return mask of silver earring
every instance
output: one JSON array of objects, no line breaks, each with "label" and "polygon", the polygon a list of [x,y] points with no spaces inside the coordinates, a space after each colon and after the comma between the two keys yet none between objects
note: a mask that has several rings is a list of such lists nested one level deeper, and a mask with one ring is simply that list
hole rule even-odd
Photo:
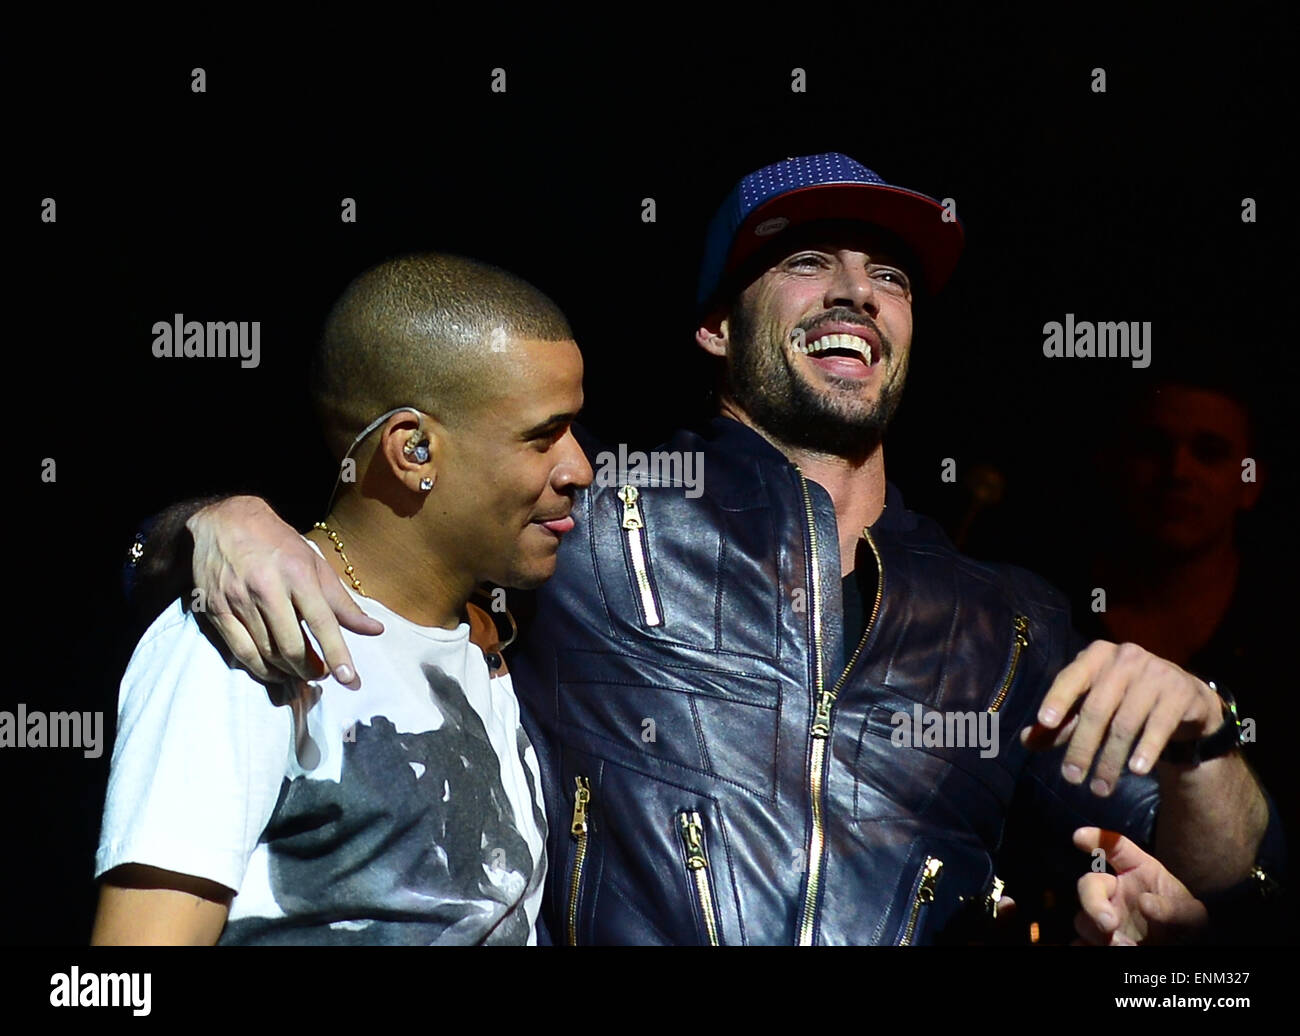
[{"label": "silver earring", "polygon": [[419,485],[420,490],[427,492],[433,488],[434,480],[429,477],[425,477],[420,480]]}]

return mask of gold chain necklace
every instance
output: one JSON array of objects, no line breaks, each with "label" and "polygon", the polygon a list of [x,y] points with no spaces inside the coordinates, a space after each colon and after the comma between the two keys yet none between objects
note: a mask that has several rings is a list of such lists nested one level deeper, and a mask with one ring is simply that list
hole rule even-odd
[{"label": "gold chain necklace", "polygon": [[363,596],[369,597],[362,588],[361,582],[354,573],[354,567],[350,562],[344,550],[344,545],[339,536],[322,521],[315,522],[314,528],[322,530],[330,541],[343,562],[345,575],[350,579],[354,589]]}]

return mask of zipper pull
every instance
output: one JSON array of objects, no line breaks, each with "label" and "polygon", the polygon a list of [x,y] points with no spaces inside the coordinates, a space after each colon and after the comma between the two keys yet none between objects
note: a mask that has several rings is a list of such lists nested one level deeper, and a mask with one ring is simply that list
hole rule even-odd
[{"label": "zipper pull", "polygon": [[1022,648],[1027,647],[1029,642],[1028,633],[1028,621],[1026,616],[1017,614],[1014,618],[1015,638]]},{"label": "zipper pull", "polygon": [[993,884],[986,901],[989,914],[995,920],[998,915],[998,910],[1005,886],[1005,882],[999,877],[995,875],[993,879]]},{"label": "zipper pull", "polygon": [[622,521],[622,529],[643,529],[643,520],[637,502],[639,494],[637,488],[631,485],[625,485],[619,489],[617,495],[624,503],[624,513]]},{"label": "zipper pull", "polygon": [[943,867],[943,863],[939,858],[927,857],[925,868],[916,896],[918,902],[929,904],[933,902],[936,884]]},{"label": "zipper pull", "polygon": [[571,833],[575,836],[582,836],[586,834],[588,829],[587,816],[587,805],[590,799],[589,779],[580,776],[575,778],[576,790]]},{"label": "zipper pull", "polygon": [[815,717],[811,732],[813,737],[825,738],[829,736],[830,730],[831,712],[835,697],[831,692],[823,691],[819,696],[816,707]]},{"label": "zipper pull", "polygon": [[1260,865],[1256,864],[1250,869],[1249,878],[1262,899],[1270,899],[1276,895],[1280,888],[1279,882],[1263,869]]},{"label": "zipper pull", "polygon": [[688,867],[693,870],[699,870],[707,867],[707,859],[704,854],[702,834],[702,822],[698,812],[681,812],[680,817],[680,823],[682,836],[685,843]]},{"label": "zipper pull", "polygon": [[927,857],[916,890],[904,930],[898,944],[904,946],[912,945],[922,907],[933,902],[935,894],[935,887],[943,866],[942,861],[934,857]]},{"label": "zipper pull", "polygon": [[682,810],[678,815],[680,832],[685,849],[687,866],[692,878],[700,912],[704,924],[707,943],[712,946],[719,946],[718,920],[709,883],[707,854],[705,850],[703,825],[699,812]]}]

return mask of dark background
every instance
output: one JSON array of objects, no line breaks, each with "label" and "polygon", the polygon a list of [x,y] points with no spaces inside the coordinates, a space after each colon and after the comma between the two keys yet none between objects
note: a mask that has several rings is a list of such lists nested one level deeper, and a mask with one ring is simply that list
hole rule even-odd
[{"label": "dark background", "polygon": [[[73,749],[5,751],[0,757],[5,879],[0,943],[84,943],[95,904],[91,868],[108,768],[117,683],[135,640],[118,582],[123,554],[138,521],[180,498],[238,489],[259,491],[299,524],[320,518],[334,473],[305,404],[304,363],[330,302],[361,269],[401,250],[437,248],[489,259],[533,281],[566,309],[586,358],[586,422],[604,438],[646,447],[704,412],[708,376],[691,341],[696,268],[706,219],[740,174],[788,155],[844,150],[897,184],[956,202],[968,248],[948,291],[918,313],[909,390],[887,440],[888,470],[913,509],[950,517],[961,510],[960,487],[940,482],[941,458],[996,464],[1008,477],[1007,499],[975,553],[1063,574],[1096,517],[1085,474],[1092,451],[1114,423],[1116,401],[1142,377],[1189,368],[1246,383],[1261,419],[1272,472],[1251,530],[1289,573],[1296,480],[1289,403],[1297,372],[1292,341],[1294,202],[1283,176],[1294,131],[1293,42],[1277,8],[1234,8],[1141,26],[1129,12],[885,16],[823,7],[685,21],[645,11],[624,24],[483,18],[438,24],[334,25],[327,42],[303,35],[257,55],[195,29],[165,46],[29,52],[14,88],[12,220],[20,238],[7,294],[22,339],[11,342],[8,393],[19,457],[5,567],[10,578],[11,679],[0,709],[105,710],[105,754],[92,762]],[[1153,321],[1153,367],[1137,372],[1126,360],[1044,359],[1042,325],[1070,312],[1083,320]],[[242,370],[237,360],[153,358],[151,324],[179,312],[189,319],[262,321],[261,366]],[[38,222],[42,197],[57,199],[57,224]],[[340,222],[341,198],[357,199],[358,223]],[[507,69],[507,94],[489,92],[492,68]],[[807,94],[791,94],[791,68],[807,70]],[[1259,222],[1241,223],[1242,198],[1256,198]],[[190,69],[206,69],[207,93],[190,92]],[[44,457],[57,460],[57,483],[39,481]],[[1091,92],[1092,68],[1106,69],[1106,94]],[[657,222],[641,222],[642,198],[656,199]]]}]

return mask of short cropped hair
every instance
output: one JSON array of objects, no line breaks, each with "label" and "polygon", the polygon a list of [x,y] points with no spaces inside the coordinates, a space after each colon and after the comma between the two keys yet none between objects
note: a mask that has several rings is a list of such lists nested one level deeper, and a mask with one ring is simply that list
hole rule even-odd
[{"label": "short cropped hair", "polygon": [[340,460],[365,425],[389,409],[411,404],[452,428],[476,409],[493,379],[493,344],[503,337],[551,341],[572,340],[570,325],[558,306],[539,290],[514,274],[482,262],[452,254],[426,253],[393,258],[366,271],[349,284],[328,315],[310,371],[310,395],[331,451]]}]

